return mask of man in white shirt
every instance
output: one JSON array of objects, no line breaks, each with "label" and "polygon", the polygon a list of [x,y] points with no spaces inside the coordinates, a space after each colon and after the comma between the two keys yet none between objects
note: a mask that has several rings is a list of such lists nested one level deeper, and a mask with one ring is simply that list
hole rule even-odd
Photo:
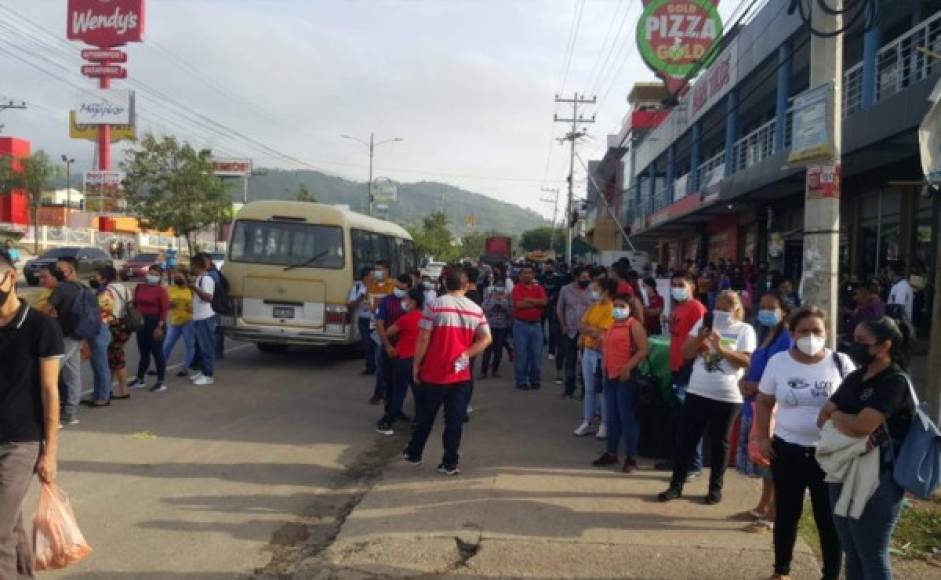
[{"label": "man in white shirt", "polygon": [[192,267],[195,279],[190,282],[190,287],[193,292],[193,310],[194,332],[201,357],[201,370],[191,377],[195,385],[210,385],[214,383],[215,341],[216,316],[212,306],[212,300],[215,289],[215,282],[212,277],[207,274],[209,265],[204,257],[200,255],[192,259]]},{"label": "man in white shirt", "polygon": [[375,344],[370,335],[374,325],[371,304],[368,295],[368,284],[372,277],[372,267],[362,267],[360,273],[360,280],[356,281],[348,296],[348,308],[350,312],[356,312],[356,318],[362,346],[364,352],[366,368],[362,371],[361,375],[374,375],[376,371],[375,354]]},{"label": "man in white shirt", "polygon": [[887,303],[890,307],[887,311],[891,312],[891,306],[895,305],[897,310],[900,308],[904,313],[905,319],[909,321],[913,320],[914,298],[914,291],[908,280],[901,275],[901,267],[898,265],[890,265],[887,271],[888,277],[892,285],[889,294]]}]

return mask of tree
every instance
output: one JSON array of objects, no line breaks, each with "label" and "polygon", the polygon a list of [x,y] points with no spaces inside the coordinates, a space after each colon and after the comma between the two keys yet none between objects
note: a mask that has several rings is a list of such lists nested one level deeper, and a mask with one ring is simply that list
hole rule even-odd
[{"label": "tree", "polygon": [[166,136],[159,140],[152,134],[146,134],[136,148],[127,152],[125,161],[120,165],[127,175],[123,183],[127,195],[128,207],[146,226],[160,230],[172,229],[176,235],[186,237],[189,252],[193,255],[193,235],[203,228],[231,220],[232,204],[227,185],[213,175],[211,150],[197,150],[185,142],[181,144],[173,136]]},{"label": "tree", "polygon": [[448,225],[448,218],[443,212],[437,211],[424,217],[420,228],[415,228],[411,231],[418,253],[427,256],[431,256],[440,261],[451,261],[460,257],[461,248],[452,244],[451,235]]},{"label": "tree", "polygon": [[[563,229],[556,229],[554,235],[551,227],[545,226],[525,231],[521,234],[520,245],[523,250],[527,251],[546,250],[553,249],[558,253],[564,251],[564,243],[566,234]],[[553,248],[549,248],[551,240]]]},{"label": "tree", "polygon": [[56,167],[46,153],[40,150],[30,156],[21,158],[14,158],[7,156],[0,160],[0,192],[7,194],[16,189],[21,189],[26,192],[29,206],[31,211],[34,235],[34,253],[39,253],[38,210],[42,202],[43,191],[56,173]]},{"label": "tree", "polygon": [[317,203],[318,199],[316,195],[312,194],[308,189],[305,184],[301,183],[298,186],[295,192],[295,197],[296,201]]}]

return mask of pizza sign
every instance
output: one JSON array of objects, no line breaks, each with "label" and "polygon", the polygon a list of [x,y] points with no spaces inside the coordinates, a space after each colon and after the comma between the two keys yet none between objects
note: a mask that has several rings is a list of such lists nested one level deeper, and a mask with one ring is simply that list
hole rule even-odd
[{"label": "pizza sign", "polygon": [[700,62],[707,66],[714,45],[721,38],[723,30],[720,16],[716,7],[718,0],[645,0],[645,7],[637,26],[636,37],[638,48],[646,64],[659,76],[663,77],[671,93],[677,93],[682,87],[686,78]]}]

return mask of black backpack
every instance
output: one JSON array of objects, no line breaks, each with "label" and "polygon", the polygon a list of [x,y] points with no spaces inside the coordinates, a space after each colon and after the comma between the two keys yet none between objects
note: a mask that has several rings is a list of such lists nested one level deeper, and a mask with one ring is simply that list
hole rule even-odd
[{"label": "black backpack", "polygon": [[70,338],[81,340],[91,340],[98,335],[102,321],[97,297],[92,290],[77,283],[72,283],[79,287],[79,291],[74,298],[63,322],[63,329]]},{"label": "black backpack", "polygon": [[219,315],[231,315],[235,312],[232,301],[229,295],[229,283],[221,271],[217,271],[218,277],[218,283],[216,283],[211,302],[212,310]]}]

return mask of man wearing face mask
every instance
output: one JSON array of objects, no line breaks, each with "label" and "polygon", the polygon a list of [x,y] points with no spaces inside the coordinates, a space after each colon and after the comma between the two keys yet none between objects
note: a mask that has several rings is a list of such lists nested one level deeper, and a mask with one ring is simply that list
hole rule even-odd
[{"label": "man wearing face mask", "polygon": [[388,262],[384,260],[377,260],[372,270],[372,278],[367,285],[367,300],[371,306],[373,315],[372,330],[370,336],[376,346],[374,350],[374,359],[376,367],[376,379],[374,392],[369,402],[374,405],[382,401],[386,390],[386,379],[383,375],[381,366],[384,348],[381,338],[376,330],[375,318],[382,300],[393,292],[394,284],[390,278]]},{"label": "man wearing face mask", "polygon": [[61,365],[60,388],[61,420],[64,427],[78,424],[77,411],[82,392],[81,371],[81,347],[82,339],[75,336],[73,310],[77,299],[84,290],[76,273],[76,264],[73,258],[58,260],[56,267],[61,274],[61,281],[53,291],[49,298],[50,314],[57,319],[64,338],[64,354]]},{"label": "man wearing face mask", "polygon": [[574,397],[576,386],[576,368],[578,355],[579,333],[579,325],[588,308],[595,302],[590,288],[592,279],[590,269],[586,266],[577,266],[574,271],[574,281],[562,287],[557,301],[556,314],[560,324],[560,347],[559,351],[563,359],[565,382],[563,397]]},{"label": "man wearing face mask", "polygon": [[56,480],[59,409],[58,377],[59,365],[64,349],[61,331],[55,322],[18,299],[15,293],[16,271],[6,252],[0,250],[0,358],[5,362],[0,377],[0,460],[0,578],[32,578],[33,549],[23,521],[24,502],[34,473],[45,483],[52,483]]},{"label": "man wearing face mask", "polygon": [[[376,359],[377,373],[376,388],[372,399],[377,403],[385,398],[386,410],[390,409],[391,399],[386,396],[392,384],[393,378],[393,362],[396,357],[396,351],[393,340],[386,331],[405,313],[402,307],[402,302],[411,288],[412,282],[411,275],[403,274],[396,279],[391,293],[383,298],[379,303],[375,319],[376,333],[380,343]],[[404,415],[400,414],[400,418],[406,418]]]}]

